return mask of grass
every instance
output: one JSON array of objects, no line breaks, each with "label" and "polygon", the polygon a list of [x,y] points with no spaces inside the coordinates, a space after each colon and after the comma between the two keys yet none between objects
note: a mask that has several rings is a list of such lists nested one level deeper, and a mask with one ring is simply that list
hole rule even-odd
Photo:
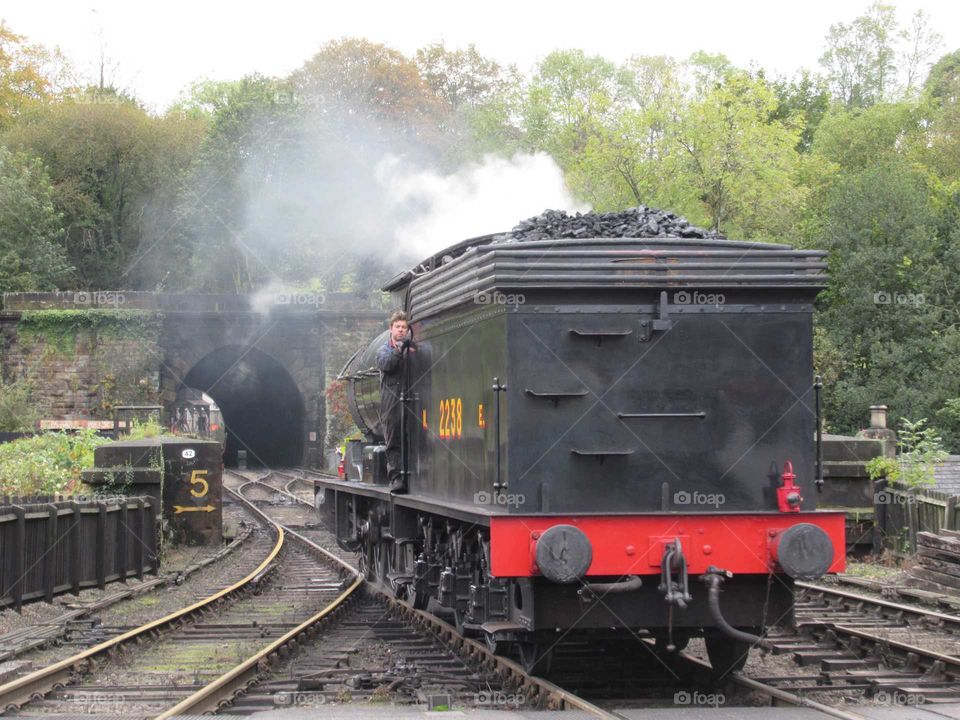
[{"label": "grass", "polygon": [[895,576],[901,572],[901,568],[885,564],[880,564],[876,562],[860,562],[848,560],[846,570],[846,574],[850,576],[873,579],[883,579]]},{"label": "grass", "polygon": [[25,496],[60,493],[67,494],[82,492],[86,489],[80,481],[80,470],[94,466],[94,449],[109,441],[90,430],[84,430],[76,433],[50,432],[20,439],[0,445],[0,493],[18,496]]},{"label": "grass", "polygon": [[[0,444],[0,495],[27,496],[37,495],[89,493],[93,491],[80,481],[80,471],[94,466],[94,449],[110,441],[90,428],[73,433],[59,432],[46,432]],[[123,439],[137,439],[156,436],[164,433],[165,429],[153,420],[142,423],[134,422],[130,434]]]}]

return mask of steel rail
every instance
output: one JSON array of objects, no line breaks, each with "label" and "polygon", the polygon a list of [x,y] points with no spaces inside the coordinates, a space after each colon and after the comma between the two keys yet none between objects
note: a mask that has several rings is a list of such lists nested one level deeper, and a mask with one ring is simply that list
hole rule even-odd
[{"label": "steel rail", "polygon": [[284,545],[285,535],[284,529],[276,525],[277,537],[274,546],[265,559],[244,578],[210,596],[158,619],[128,631],[86,650],[21,677],[0,686],[0,708],[8,709],[17,707],[34,699],[40,699],[49,691],[69,684],[74,673],[95,669],[95,657],[114,651],[122,645],[152,632],[159,632],[192,615],[207,608],[247,587],[267,572]]},{"label": "steel rail", "polygon": [[[365,582],[357,569],[299,533],[288,528],[272,518],[242,494],[243,489],[249,485],[257,484],[283,494],[291,495],[269,485],[261,479],[248,479],[237,490],[224,486],[225,490],[234,495],[252,511],[282,532],[306,545],[310,550],[317,552],[343,569],[355,576],[355,580],[325,607],[268,645],[251,655],[246,659],[157,717],[157,720],[166,720],[178,715],[199,714],[215,711],[231,701],[234,695],[256,682],[274,658],[292,653],[316,633],[321,623],[346,603]],[[237,477],[246,477],[236,472]]]}]

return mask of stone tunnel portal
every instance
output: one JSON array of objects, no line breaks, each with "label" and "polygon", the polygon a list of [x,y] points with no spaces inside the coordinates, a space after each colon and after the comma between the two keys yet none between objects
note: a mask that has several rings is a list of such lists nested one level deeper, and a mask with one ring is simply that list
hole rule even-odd
[{"label": "stone tunnel portal", "polygon": [[303,461],[305,428],[303,398],[292,377],[280,362],[259,349],[240,346],[228,346],[214,350],[197,362],[184,379],[183,384],[203,391],[213,398],[221,410],[226,431],[225,466],[236,467],[239,450],[246,450],[248,466],[273,468],[299,466]]}]

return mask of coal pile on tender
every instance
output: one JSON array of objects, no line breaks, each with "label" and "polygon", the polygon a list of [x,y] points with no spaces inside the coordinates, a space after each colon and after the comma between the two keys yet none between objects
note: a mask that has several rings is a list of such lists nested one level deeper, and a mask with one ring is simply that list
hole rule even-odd
[{"label": "coal pile on tender", "polygon": [[575,214],[571,215],[564,211],[550,210],[521,222],[512,231],[494,236],[493,243],[558,239],[637,237],[642,238],[665,237],[725,239],[721,234],[692,225],[688,220],[671,212],[646,207],[642,205],[619,212]]}]

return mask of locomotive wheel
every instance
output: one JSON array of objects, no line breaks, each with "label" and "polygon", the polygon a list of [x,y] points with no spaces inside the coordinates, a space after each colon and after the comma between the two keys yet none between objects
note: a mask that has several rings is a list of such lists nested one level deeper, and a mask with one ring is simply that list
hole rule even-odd
[{"label": "locomotive wheel", "polygon": [[513,643],[507,640],[498,640],[495,633],[485,632],[483,634],[486,647],[492,653],[496,655],[508,655],[512,647]]},{"label": "locomotive wheel", "polygon": [[745,666],[752,644],[742,641],[735,641],[725,637],[706,637],[705,641],[707,653],[715,678],[721,679],[732,673],[740,671]]},{"label": "locomotive wheel", "polygon": [[528,674],[546,678],[549,674],[553,664],[554,649],[552,645],[544,642],[523,641],[516,644],[521,665]]}]

